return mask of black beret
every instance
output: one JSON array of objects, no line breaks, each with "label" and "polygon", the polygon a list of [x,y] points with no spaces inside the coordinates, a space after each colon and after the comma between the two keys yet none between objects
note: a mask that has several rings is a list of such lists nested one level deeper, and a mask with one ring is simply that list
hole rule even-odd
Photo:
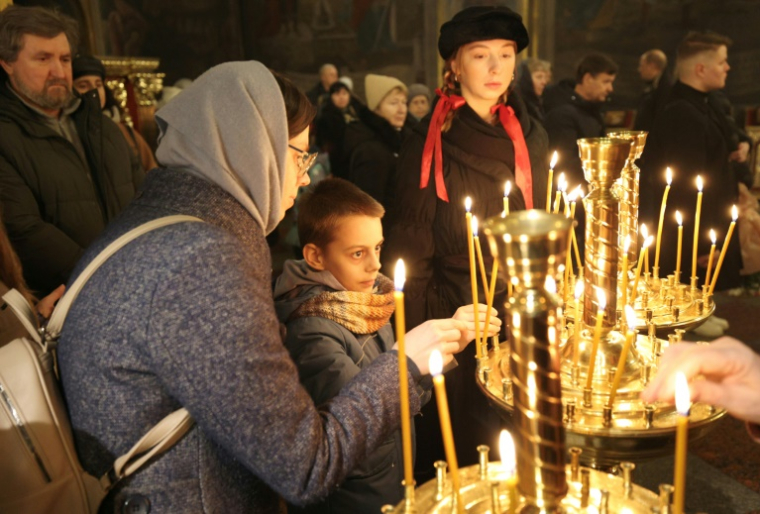
[{"label": "black beret", "polygon": [[102,62],[98,59],[94,57],[86,55],[79,54],[72,60],[72,67],[73,79],[75,80],[80,77],[91,75],[100,76],[103,80],[105,79],[106,71]]},{"label": "black beret", "polygon": [[451,57],[459,47],[471,42],[498,39],[504,39],[516,42],[518,53],[528,46],[529,38],[527,30],[522,22],[522,17],[514,11],[506,7],[496,6],[476,6],[467,8],[457,13],[452,19],[441,26],[438,42],[438,47],[441,57],[445,60]]},{"label": "black beret", "polygon": [[350,94],[351,92],[349,88],[345,83],[340,81],[336,81],[330,86],[329,90],[329,94],[331,95],[336,93],[344,89]]}]

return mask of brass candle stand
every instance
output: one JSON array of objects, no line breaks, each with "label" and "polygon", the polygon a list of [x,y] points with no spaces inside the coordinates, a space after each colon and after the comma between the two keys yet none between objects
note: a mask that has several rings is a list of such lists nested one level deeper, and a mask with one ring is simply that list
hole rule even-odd
[{"label": "brass candle stand", "polygon": [[[637,332],[623,362],[619,362],[625,343],[625,325],[622,319],[619,281],[626,270],[620,270],[620,186],[615,185],[630,156],[635,155],[633,138],[593,138],[579,141],[580,155],[591,191],[584,200],[586,210],[586,228],[585,264],[583,273],[584,291],[579,303],[583,310],[579,321],[573,296],[563,292],[566,303],[556,324],[548,329],[556,340],[558,372],[561,381],[561,404],[567,443],[584,449],[583,462],[593,467],[612,469],[619,461],[641,461],[672,452],[675,436],[675,409],[668,404],[646,404],[639,399],[640,393],[656,373],[661,353],[669,344],[678,344],[684,330],[705,320],[714,310],[712,299],[694,287],[678,284],[676,277],[660,279],[644,276],[627,298],[634,298],[635,320],[630,320]],[[511,351],[518,351],[518,361],[523,353],[514,340],[492,349],[480,364],[476,381],[492,403],[519,428],[520,394],[519,388],[523,378],[515,373]],[[516,288],[508,308],[512,317],[512,307],[524,293],[525,273],[510,263],[505,245],[506,223],[514,215],[487,220],[485,231],[489,238],[492,254],[504,262]],[[704,436],[726,412],[707,405],[695,404],[690,416],[690,438]],[[565,261],[555,254],[543,251],[547,275],[560,280],[563,274],[558,271]],[[598,316],[602,313],[600,341],[592,365],[592,343]],[[613,380],[619,364],[623,366],[614,401],[609,403]],[[600,290],[608,300],[601,311],[597,296]],[[666,340],[657,338],[658,332],[672,331]],[[565,287],[572,288],[576,279],[571,275]],[[581,325],[576,339],[576,320]],[[508,318],[507,322],[513,326],[516,320]]]},{"label": "brass candle stand", "polygon": [[[563,216],[533,210],[488,220],[486,230],[493,254],[499,258],[514,280],[515,291],[507,305],[509,324],[509,348],[492,350],[489,359],[494,368],[481,366],[478,375],[488,388],[494,381],[501,385],[498,404],[513,406],[514,435],[516,452],[517,484],[509,483],[507,471],[501,465],[487,463],[488,447],[480,446],[480,464],[459,470],[460,484],[459,495],[454,495],[446,475],[446,463],[436,463],[437,478],[416,489],[414,511],[418,513],[532,513],[616,512],[649,513],[659,506],[670,506],[669,496],[660,502],[655,494],[633,484],[631,474],[635,464],[621,463],[622,477],[580,466],[581,448],[571,448],[570,463],[566,463],[566,431],[563,382],[558,334],[558,297],[554,280],[561,270],[569,239],[571,222]],[[384,507],[384,513],[409,513],[404,501],[395,507]],[[457,496],[461,504],[453,505]]]}]

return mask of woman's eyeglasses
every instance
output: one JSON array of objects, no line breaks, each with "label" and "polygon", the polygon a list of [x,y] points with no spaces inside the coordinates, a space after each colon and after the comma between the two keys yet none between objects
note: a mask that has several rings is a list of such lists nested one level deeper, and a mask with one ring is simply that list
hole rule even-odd
[{"label": "woman's eyeglasses", "polygon": [[318,155],[318,152],[310,153],[289,144],[288,146],[292,149],[298,152],[300,155],[297,161],[298,163],[298,179],[299,181],[303,178],[314,163]]}]

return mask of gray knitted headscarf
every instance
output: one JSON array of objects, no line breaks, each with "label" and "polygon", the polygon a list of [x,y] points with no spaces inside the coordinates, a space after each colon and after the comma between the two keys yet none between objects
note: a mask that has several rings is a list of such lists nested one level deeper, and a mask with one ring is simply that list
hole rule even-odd
[{"label": "gray knitted headscarf", "polygon": [[157,112],[156,117],[160,131],[159,144],[156,154],[158,162],[165,167],[177,167],[213,182],[235,197],[260,225],[267,234],[275,229],[281,218],[281,204],[288,138],[286,110],[280,88],[269,70],[258,61],[226,63],[213,67],[202,75],[171,102]]}]

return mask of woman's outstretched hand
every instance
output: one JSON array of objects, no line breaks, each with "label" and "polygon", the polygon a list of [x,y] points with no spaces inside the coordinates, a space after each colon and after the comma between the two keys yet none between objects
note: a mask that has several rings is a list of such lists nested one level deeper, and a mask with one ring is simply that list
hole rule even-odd
[{"label": "woman's outstretched hand", "polygon": [[[475,338],[475,328],[474,305],[470,304],[459,308],[454,315],[453,319],[464,322],[466,326],[466,330],[462,333],[462,337],[459,342],[461,351]],[[487,330],[488,338],[500,332],[502,321],[497,317],[498,313],[496,309],[492,308],[491,309]],[[478,317],[480,321],[479,334],[484,334],[487,306],[483,304],[478,304]]]}]

